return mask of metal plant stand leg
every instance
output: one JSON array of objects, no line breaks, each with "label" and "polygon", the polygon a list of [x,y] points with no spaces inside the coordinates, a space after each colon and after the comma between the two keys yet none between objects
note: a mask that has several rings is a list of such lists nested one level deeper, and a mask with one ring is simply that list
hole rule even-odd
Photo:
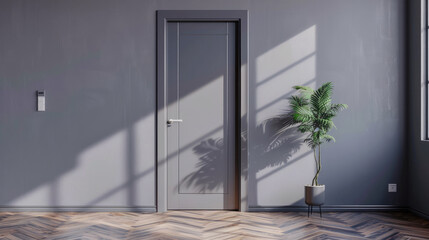
[{"label": "metal plant stand leg", "polygon": [[[307,206],[307,216],[310,217],[310,215],[314,214],[313,213],[313,205],[307,204],[308,208]],[[322,208],[321,210],[322,205],[314,205],[314,206],[318,206],[319,208],[319,213],[321,219],[322,217]]]},{"label": "metal plant stand leg", "polygon": [[308,205],[308,218],[310,215],[310,205]]}]

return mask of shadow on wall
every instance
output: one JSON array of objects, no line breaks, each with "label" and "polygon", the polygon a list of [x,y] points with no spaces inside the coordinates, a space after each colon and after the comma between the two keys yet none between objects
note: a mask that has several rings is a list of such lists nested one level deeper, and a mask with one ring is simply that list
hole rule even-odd
[{"label": "shadow on wall", "polygon": [[[286,114],[271,118],[258,125],[257,130],[256,128],[258,143],[251,148],[259,155],[254,157],[261,160],[252,165],[255,174],[268,167],[272,167],[281,166],[285,167],[299,159],[291,160],[292,155],[298,151],[303,143],[302,139],[303,135],[298,131],[296,126],[291,125],[292,114],[288,113]],[[222,176],[225,164],[223,163],[224,149],[224,142],[222,138],[212,139],[214,138],[203,139],[198,145],[193,147],[194,154],[199,157],[199,161],[196,165],[196,171],[186,176],[180,184],[186,184],[188,187],[193,186],[195,190],[202,193],[212,191],[224,187],[224,179],[216,176]],[[248,140],[244,137],[248,134],[241,133],[241,141],[244,145]],[[244,169],[244,175],[247,176],[249,169]],[[278,134],[278,129],[286,129],[280,134]],[[248,191],[250,195],[255,192],[253,189]],[[246,152],[241,154],[247,154]]]}]

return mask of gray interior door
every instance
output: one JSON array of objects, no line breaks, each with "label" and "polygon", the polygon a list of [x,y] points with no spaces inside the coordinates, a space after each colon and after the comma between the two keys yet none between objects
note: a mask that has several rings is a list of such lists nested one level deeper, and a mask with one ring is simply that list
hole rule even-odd
[{"label": "gray interior door", "polygon": [[235,95],[236,73],[236,39],[235,22],[169,22],[167,26],[167,118],[174,120],[167,126],[167,148],[168,156],[167,160],[168,176],[168,209],[237,209],[235,134]]}]

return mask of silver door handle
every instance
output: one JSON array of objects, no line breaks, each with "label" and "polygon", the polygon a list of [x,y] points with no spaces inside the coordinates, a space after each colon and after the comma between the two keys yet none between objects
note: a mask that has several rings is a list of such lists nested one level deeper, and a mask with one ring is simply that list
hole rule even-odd
[{"label": "silver door handle", "polygon": [[167,124],[171,124],[175,122],[183,122],[183,120],[181,119],[169,119],[167,122]]}]

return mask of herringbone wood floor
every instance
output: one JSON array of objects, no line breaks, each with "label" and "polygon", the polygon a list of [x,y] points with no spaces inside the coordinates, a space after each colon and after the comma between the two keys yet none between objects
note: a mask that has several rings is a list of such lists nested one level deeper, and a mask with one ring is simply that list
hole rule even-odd
[{"label": "herringbone wood floor", "polygon": [[429,221],[424,220],[409,213],[325,213],[321,220],[317,214],[307,219],[306,213],[245,213],[229,211],[172,211],[167,213],[156,213],[150,214],[122,212],[116,213],[36,213],[29,212],[21,213],[4,212],[0,214],[0,239],[429,239]]}]

